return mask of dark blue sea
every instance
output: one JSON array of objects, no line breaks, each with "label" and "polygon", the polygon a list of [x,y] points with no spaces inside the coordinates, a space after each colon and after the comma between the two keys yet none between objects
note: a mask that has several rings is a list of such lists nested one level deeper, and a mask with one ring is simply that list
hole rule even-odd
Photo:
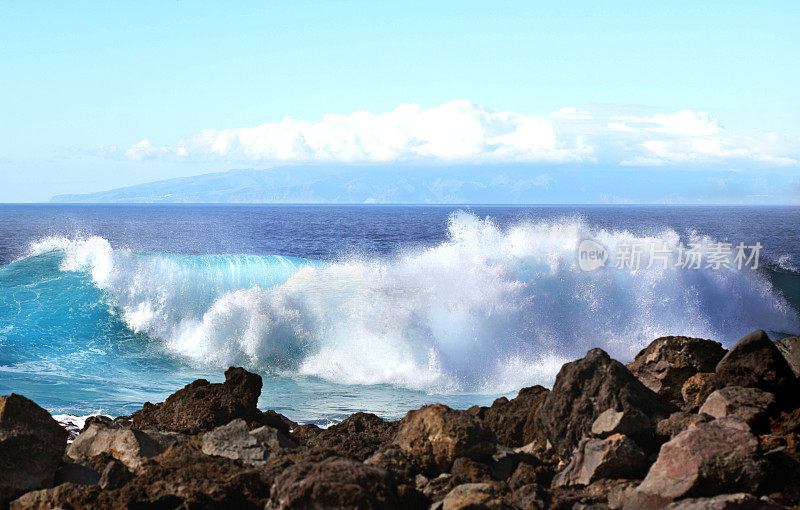
[{"label": "dark blue sea", "polygon": [[[55,414],[128,414],[149,400],[155,402],[198,377],[219,381],[226,367],[239,364],[265,377],[260,407],[274,409],[300,422],[331,423],[359,410],[394,419],[425,403],[440,402],[461,408],[484,403],[532,384],[551,384],[560,365],[598,346],[625,362],[659,335],[684,335],[715,339],[729,346],[749,331],[761,328],[776,336],[800,333],[798,269],[800,262],[800,207],[557,206],[553,207],[387,206],[200,206],[4,205],[0,207],[0,394],[23,393]],[[577,247],[587,238],[608,251],[608,261],[594,271],[581,270]],[[742,268],[734,262],[736,245],[761,248]],[[615,265],[632,245],[642,248],[639,263]],[[681,261],[686,247],[704,257],[696,268]],[[711,262],[732,248],[728,264]],[[662,256],[657,261],[649,246],[658,246]]]}]

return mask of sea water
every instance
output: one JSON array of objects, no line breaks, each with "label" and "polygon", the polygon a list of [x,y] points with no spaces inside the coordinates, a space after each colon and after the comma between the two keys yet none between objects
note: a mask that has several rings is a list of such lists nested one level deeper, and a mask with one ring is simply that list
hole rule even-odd
[{"label": "sea water", "polygon": [[[274,409],[300,422],[331,423],[359,410],[394,419],[425,403],[442,402],[458,408],[487,403],[532,384],[550,385],[561,364],[599,346],[624,363],[659,335],[684,335],[714,339],[728,346],[753,329],[766,329],[774,336],[799,333],[800,207],[557,206],[553,207],[389,206],[200,206],[0,205],[0,393],[20,392],[54,413],[119,415],[130,413],[147,401],[157,402],[197,377],[220,382],[225,367],[244,366],[265,378],[259,407]],[[586,238],[612,249],[627,243],[658,243],[673,249],[693,242],[762,244],[758,268],[684,268],[674,266],[581,271],[575,249]]]}]

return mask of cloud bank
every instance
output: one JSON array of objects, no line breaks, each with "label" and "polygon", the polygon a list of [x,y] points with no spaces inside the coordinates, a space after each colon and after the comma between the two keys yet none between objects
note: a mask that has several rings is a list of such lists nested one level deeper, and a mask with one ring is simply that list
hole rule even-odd
[{"label": "cloud bank", "polygon": [[280,122],[262,124],[258,126],[219,130],[206,129],[173,145],[155,145],[145,138],[124,152],[129,159],[172,158],[180,160],[221,161],[269,164],[422,162],[429,163],[603,163],[618,165],[648,166],[733,163],[737,162],[774,166],[800,165],[800,140],[779,133],[763,132],[736,132],[727,130],[709,113],[686,109],[674,112],[624,113],[566,107],[546,116],[536,116],[507,111],[498,111],[467,101],[460,100],[425,109],[415,104],[404,104],[385,114],[362,111],[344,115],[330,113],[317,122],[286,117]]}]

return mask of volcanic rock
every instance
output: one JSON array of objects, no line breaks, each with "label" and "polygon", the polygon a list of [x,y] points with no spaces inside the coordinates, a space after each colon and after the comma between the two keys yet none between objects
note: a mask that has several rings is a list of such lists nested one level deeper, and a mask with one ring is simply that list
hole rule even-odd
[{"label": "volcanic rock", "polygon": [[504,397],[498,398],[490,407],[476,408],[476,415],[482,418],[495,435],[500,444],[511,447],[524,445],[535,439],[534,414],[550,391],[539,385],[521,389],[514,399],[509,400]]},{"label": "volcanic rock", "polygon": [[612,359],[602,349],[591,349],[584,358],[564,365],[558,373],[553,388],[535,414],[535,420],[542,442],[549,441],[562,457],[568,457],[581,438],[589,433],[592,425],[601,413],[611,408],[620,411],[638,410],[650,419],[651,423],[659,421],[675,410],[674,406],[646,387],[619,362]]},{"label": "volcanic rock", "polygon": [[290,467],[277,477],[273,485],[270,498],[266,510],[286,509],[309,510],[343,508],[380,510],[390,508],[401,508],[408,505],[398,494],[396,483],[386,470],[349,459],[333,457],[317,463],[301,463]]},{"label": "volcanic rock", "polygon": [[701,423],[705,423],[713,420],[712,416],[702,413],[691,413],[679,411],[660,421],[656,426],[656,435],[658,439],[664,442],[668,441],[682,432],[691,428]]},{"label": "volcanic rock", "polygon": [[795,375],[795,377],[800,377],[800,337],[794,336],[786,337],[776,341],[775,345],[784,357]]},{"label": "volcanic rock", "polygon": [[775,394],[780,397],[791,391],[795,385],[796,379],[787,361],[763,330],[757,330],[740,339],[718,364],[716,368],[717,380],[719,387],[734,386],[755,387]]},{"label": "volcanic rock", "polygon": [[[96,421],[78,435],[67,451],[67,455],[74,460],[83,461],[90,461],[93,457],[105,453],[125,464],[129,469],[136,470],[147,460],[163,452],[166,448],[163,442],[166,436],[159,436],[160,441],[155,439],[143,431],[129,428],[114,428]],[[174,442],[179,440],[174,437]]]},{"label": "volcanic rock", "polygon": [[204,434],[202,441],[202,450],[204,454],[220,456],[253,464],[264,463],[269,457],[272,451],[284,448],[297,448],[296,443],[274,428],[265,426],[249,431],[246,421],[237,418],[228,424],[216,428],[212,431]]},{"label": "volcanic rock", "polygon": [[702,497],[735,492],[756,492],[763,483],[766,470],[765,460],[758,458],[758,442],[746,423],[734,418],[722,418],[707,423],[703,423],[681,433],[661,447],[658,457],[642,483],[625,503],[625,508],[661,508],[672,501],[688,497]]},{"label": "volcanic rock", "polygon": [[561,472],[557,473],[553,481],[553,487],[579,485],[587,485],[599,479],[611,479],[638,478],[646,472],[648,465],[644,452],[629,438],[620,434],[615,434],[605,439],[593,438],[584,438],[577,447],[569,463]]},{"label": "volcanic rock", "polygon": [[494,452],[494,438],[491,432],[480,419],[465,411],[457,411],[441,404],[433,404],[411,411],[401,420],[397,435],[397,444],[406,456],[425,471],[432,474],[449,471],[454,460],[459,457],[466,457],[476,460],[487,460]]},{"label": "volcanic rock", "polygon": [[442,510],[470,510],[475,509],[498,510],[510,509],[510,507],[504,503],[498,489],[494,484],[488,483],[469,483],[459,485],[449,492],[443,501]]},{"label": "volcanic rock", "polygon": [[776,510],[784,507],[768,500],[758,498],[750,494],[742,493],[735,494],[726,494],[714,497],[704,498],[691,498],[682,500],[671,504],[665,507],[664,510]]},{"label": "volcanic rock", "polygon": [[717,383],[716,374],[712,372],[699,372],[688,379],[687,379],[682,388],[681,393],[685,404],[690,407],[696,408],[702,405],[710,394],[718,388]]},{"label": "volcanic rock", "polygon": [[764,418],[775,406],[776,400],[773,394],[754,388],[749,388],[738,386],[728,386],[712,393],[706,400],[700,410],[701,413],[705,413],[715,418],[720,418],[728,416],[737,417],[752,426]]},{"label": "volcanic rock", "polygon": [[25,397],[13,393],[6,396],[0,396],[0,508],[7,501],[27,491],[48,487],[53,483],[55,474],[66,446],[68,434],[51,416],[47,411]]},{"label": "volcanic rock", "polygon": [[209,431],[216,427],[227,424],[234,419],[244,419],[250,427],[265,425],[271,426],[285,433],[289,432],[291,422],[274,412],[263,413],[257,409],[257,403],[262,387],[262,377],[240,368],[231,367],[225,373],[225,381],[221,383],[210,383],[204,379],[198,379],[170,396],[162,403],[157,404],[145,403],[142,409],[132,414],[132,427],[140,429],[152,429],[173,431],[190,434]]},{"label": "volcanic rock", "polygon": [[679,405],[683,402],[681,390],[686,380],[699,372],[712,372],[726,352],[720,343],[709,340],[676,336],[668,336],[656,339],[636,356],[633,362],[628,365],[628,369],[646,386],[661,396]]}]

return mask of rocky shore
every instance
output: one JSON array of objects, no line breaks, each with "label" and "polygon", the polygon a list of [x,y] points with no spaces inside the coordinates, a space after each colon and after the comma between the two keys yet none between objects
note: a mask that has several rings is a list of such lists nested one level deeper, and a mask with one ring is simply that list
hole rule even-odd
[{"label": "rocky shore", "polygon": [[514,399],[499,398],[490,406],[458,411],[437,403],[411,411],[399,422],[387,422],[372,414],[358,413],[327,429],[295,423],[274,411],[261,412],[256,406],[262,388],[262,378],[241,368],[229,368],[222,384],[197,379],[158,404],[147,403],[130,417],[90,417],[80,433],[69,432],[33,401],[16,394],[0,397],[0,505],[16,510],[39,508],[99,508],[420,509],[703,509],[800,508],[800,339],[792,337],[773,342],[760,330],[741,339],[729,352],[712,340],[681,337],[659,337],[626,366],[597,349],[562,367],[551,390],[538,386],[522,389]]}]

